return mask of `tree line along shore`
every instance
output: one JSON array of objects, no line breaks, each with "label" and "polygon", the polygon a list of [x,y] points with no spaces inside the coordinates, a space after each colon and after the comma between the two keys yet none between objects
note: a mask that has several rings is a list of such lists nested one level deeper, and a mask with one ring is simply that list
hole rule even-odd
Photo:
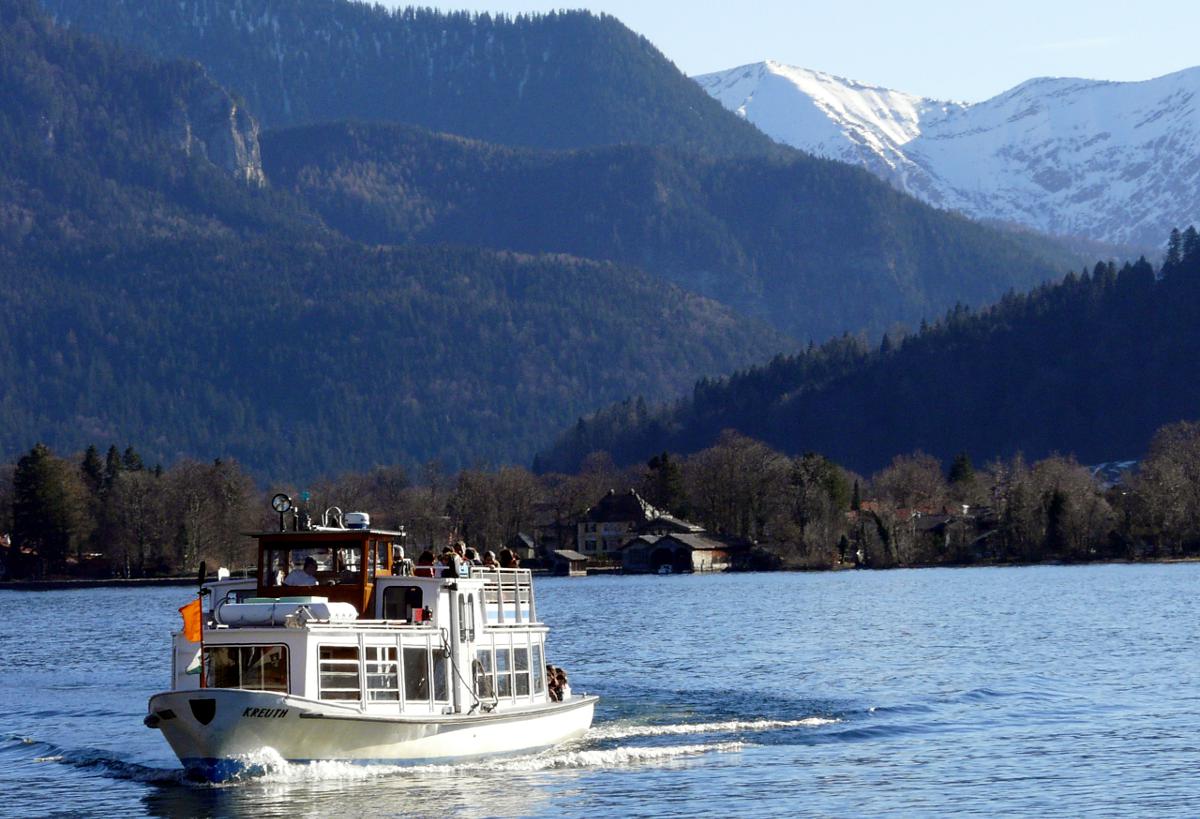
[{"label": "tree line along shore", "polygon": [[[451,474],[432,461],[413,473],[390,465],[319,481],[308,487],[258,486],[236,462],[182,460],[168,468],[144,464],[135,448],[110,447],[104,457],[96,447],[65,458],[39,443],[15,462],[0,466],[0,558],[4,580],[186,576],[202,559],[237,570],[254,564],[252,542],[241,533],[277,526],[266,497],[283,488],[318,514],[328,506],[371,512],[374,525],[405,530],[413,553],[461,539],[481,551],[521,545],[526,566],[551,557],[555,550],[576,550],[588,511],[614,489],[632,490],[658,513],[695,524],[730,553],[733,567],[760,570],[1184,559],[1200,557],[1200,423],[1182,421],[1159,428],[1143,458],[1107,469],[1082,466],[1069,456],[1052,456],[1030,464],[1019,454],[977,466],[964,454],[945,464],[922,452],[900,455],[875,474],[863,477],[814,452],[790,457],[734,431],[724,431],[710,447],[685,457],[665,452],[638,466],[620,470],[605,452],[592,453],[577,473],[536,475],[523,468],[465,469]],[[587,555],[592,566],[619,566],[622,552],[617,548]]]}]

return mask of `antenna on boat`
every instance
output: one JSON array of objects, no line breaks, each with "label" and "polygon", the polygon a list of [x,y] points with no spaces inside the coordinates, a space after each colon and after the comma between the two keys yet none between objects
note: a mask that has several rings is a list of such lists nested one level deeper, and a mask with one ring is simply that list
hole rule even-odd
[{"label": "antenna on boat", "polygon": [[203,597],[211,592],[204,585],[207,578],[207,570],[206,561],[202,560],[199,565],[198,576],[198,590],[197,594],[200,607],[200,689],[207,688],[206,661],[204,653],[204,634]]}]

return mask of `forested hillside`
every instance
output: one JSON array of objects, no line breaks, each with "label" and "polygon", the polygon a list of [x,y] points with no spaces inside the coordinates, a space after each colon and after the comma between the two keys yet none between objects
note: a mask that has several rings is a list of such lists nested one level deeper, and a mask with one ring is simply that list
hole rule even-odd
[{"label": "forested hillside", "polygon": [[569,470],[591,451],[608,450],[621,463],[636,462],[660,451],[693,452],[710,445],[722,429],[733,428],[789,453],[816,451],[863,473],[879,468],[894,453],[920,449],[944,459],[965,451],[978,462],[1020,451],[1033,459],[1055,451],[1075,454],[1083,463],[1137,457],[1159,425],[1200,415],[1200,387],[1195,356],[1200,344],[1200,237],[1191,229],[1172,235],[1167,258],[1158,274],[1146,260],[1118,269],[1110,263],[1024,295],[1008,295],[997,306],[977,314],[960,307],[912,337],[886,341],[877,350],[848,337],[721,379],[698,382],[689,398],[649,410],[632,399],[581,421],[537,462],[542,469]]},{"label": "forested hillside", "polygon": [[719,154],[770,153],[781,149],[755,128],[726,111],[671,64],[655,47],[613,18],[575,11],[510,17],[411,9],[391,12],[378,5],[337,0],[183,0],[44,0],[44,4],[59,20],[119,40],[155,56],[197,59],[222,83],[242,94],[265,126],[277,126],[351,119],[407,122],[496,142],[549,147],[570,147],[631,142],[666,145]]},{"label": "forested hillside", "polygon": [[929,207],[891,189],[860,169],[795,153],[785,157],[699,158],[670,149],[628,145],[559,152],[505,148],[404,126],[380,124],[334,124],[269,132],[262,139],[263,166],[272,184],[293,191],[318,211],[329,225],[356,239],[371,243],[461,243],[531,252],[562,252],[631,264],[767,321],[801,341],[865,329],[877,337],[898,321],[916,325],[925,316],[937,315],[958,303],[987,304],[1014,288],[1026,289],[1068,270],[1064,252],[1042,253],[1012,237]]},{"label": "forested hillside", "polygon": [[195,64],[156,62],[54,27],[32,0],[0,1],[0,243],[0,254],[30,248],[53,249],[65,243],[100,238],[111,243],[153,235],[209,235],[233,229],[283,228],[300,209],[263,189],[257,123],[235,97],[215,83]]},{"label": "forested hillside", "polygon": [[0,237],[0,375],[0,452],[19,453],[40,440],[64,452],[101,438],[135,442],[148,458],[168,465],[181,455],[234,455],[254,473],[298,478],[367,465],[441,458],[448,464],[526,459],[536,441],[579,414],[634,390],[665,397],[699,375],[750,364],[789,343],[782,335],[633,269],[561,256],[532,256],[463,248],[368,249],[330,231],[296,197],[264,186],[256,151],[231,150],[256,144],[254,120],[195,64],[157,63],[48,24],[32,1],[0,0]]}]

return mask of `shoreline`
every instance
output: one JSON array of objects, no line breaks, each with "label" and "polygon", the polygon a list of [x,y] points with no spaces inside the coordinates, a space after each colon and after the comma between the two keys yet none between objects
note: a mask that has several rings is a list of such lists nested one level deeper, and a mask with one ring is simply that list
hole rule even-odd
[{"label": "shoreline", "polygon": [[140,588],[145,587],[195,586],[198,580],[194,575],[189,577],[155,578],[70,579],[0,581],[0,590],[25,591],[46,591],[114,587]]},{"label": "shoreline", "polygon": [[[944,568],[957,569],[984,568],[1020,568],[1042,566],[1148,565],[1200,562],[1200,556],[1178,557],[1134,560],[1120,559],[1097,561],[1067,561],[949,564],[915,564],[876,568],[848,566],[825,568],[790,568],[763,570],[767,573],[800,573],[866,572]],[[152,578],[66,579],[8,581],[0,581],[0,591],[54,591],[96,588],[184,587],[196,585],[196,576],[182,577]],[[588,569],[588,576],[623,575],[618,567],[594,567]],[[534,570],[540,575],[551,576],[548,572]],[[746,573],[737,570],[716,573]],[[711,571],[696,574],[712,574]],[[629,576],[638,576],[630,572]]]}]

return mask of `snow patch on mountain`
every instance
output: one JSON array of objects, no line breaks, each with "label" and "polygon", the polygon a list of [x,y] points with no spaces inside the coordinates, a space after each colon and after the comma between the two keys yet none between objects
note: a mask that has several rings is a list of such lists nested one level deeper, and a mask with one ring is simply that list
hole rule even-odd
[{"label": "snow patch on mountain", "polygon": [[905,191],[936,205],[980,218],[1023,224],[1048,233],[1078,236],[1119,244],[1159,246],[1170,228],[1200,222],[1200,66],[1145,82],[1122,83],[1063,78],[1035,78],[981,104],[934,100],[770,61],[694,78],[712,96],[777,140],[814,154],[861,165]]}]

